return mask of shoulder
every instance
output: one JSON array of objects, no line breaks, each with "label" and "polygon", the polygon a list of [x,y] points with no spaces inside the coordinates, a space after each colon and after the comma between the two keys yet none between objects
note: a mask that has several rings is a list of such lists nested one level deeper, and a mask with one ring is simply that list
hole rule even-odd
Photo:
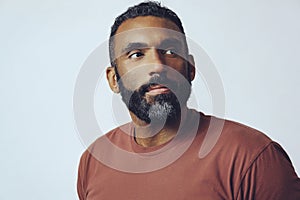
[{"label": "shoulder", "polygon": [[265,148],[271,143],[273,142],[266,134],[256,129],[240,123],[238,122],[233,121],[225,119],[223,119],[211,116],[205,116],[203,117],[210,121],[210,126],[214,126],[215,123],[217,125],[215,126],[220,126],[220,134],[218,140],[218,145],[222,146],[222,148],[226,148],[233,149],[237,148],[240,150],[251,151],[252,153],[256,151],[261,151]]},{"label": "shoulder", "polygon": [[116,148],[127,149],[130,144],[130,140],[132,129],[132,123],[128,123],[121,126],[115,128],[111,130],[105,134],[96,139],[92,144],[90,144],[81,157],[80,162],[82,165],[86,165],[95,159],[98,160],[102,157],[103,157],[103,154],[108,154],[114,151],[115,151]]},{"label": "shoulder", "polygon": [[88,149],[91,150],[97,148],[102,145],[103,147],[107,147],[107,148],[112,145],[114,145],[118,147],[123,149],[127,149],[128,145],[130,144],[130,140],[132,136],[132,132],[133,128],[132,123],[127,123],[123,125],[122,125],[111,130],[104,135],[95,140],[89,147]]},{"label": "shoulder", "polygon": [[218,158],[218,162],[219,161],[224,164],[225,163],[229,166],[239,166],[239,170],[241,174],[244,173],[254,160],[273,142],[270,138],[260,131],[240,123],[229,120],[226,120],[210,116],[203,115],[203,118],[207,125],[207,132],[202,144],[201,149],[208,149],[210,152],[204,155],[209,157]]},{"label": "shoulder", "polygon": [[261,146],[266,146],[272,142],[272,140],[264,133],[258,130],[240,123],[228,120],[226,120],[224,124],[223,132],[222,132],[224,141],[225,140],[230,140],[226,142],[235,142],[240,143],[249,147],[253,147],[253,148]]}]

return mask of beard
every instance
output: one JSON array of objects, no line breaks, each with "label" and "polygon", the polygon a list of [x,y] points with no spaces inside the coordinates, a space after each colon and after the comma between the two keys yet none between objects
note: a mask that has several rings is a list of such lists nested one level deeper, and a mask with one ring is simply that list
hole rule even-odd
[{"label": "beard", "polygon": [[[119,87],[122,99],[125,104],[126,104],[127,108],[139,118],[149,124],[149,123],[165,121],[167,124],[176,121],[180,119],[181,115],[181,107],[186,104],[191,92],[191,82],[189,79],[189,84],[180,84],[177,82],[171,81],[161,75],[155,74],[147,83],[142,85],[136,90],[130,90],[124,87],[124,85],[121,78],[118,81]],[[146,93],[150,87],[159,84],[173,90],[168,93],[160,94],[151,97],[151,101],[147,100]]]}]

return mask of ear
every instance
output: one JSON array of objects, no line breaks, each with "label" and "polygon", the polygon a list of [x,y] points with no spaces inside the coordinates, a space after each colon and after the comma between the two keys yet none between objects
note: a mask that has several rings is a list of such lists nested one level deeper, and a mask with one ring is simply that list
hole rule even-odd
[{"label": "ear", "polygon": [[110,68],[109,66],[106,70],[106,77],[108,81],[109,85],[111,89],[114,93],[118,93],[120,92],[119,89],[117,78],[115,70],[115,68],[110,66]]},{"label": "ear", "polygon": [[188,63],[189,71],[187,72],[191,73],[188,75],[190,75],[191,81],[193,81],[195,77],[196,70],[195,68],[195,64],[194,57],[192,55],[188,55]]}]

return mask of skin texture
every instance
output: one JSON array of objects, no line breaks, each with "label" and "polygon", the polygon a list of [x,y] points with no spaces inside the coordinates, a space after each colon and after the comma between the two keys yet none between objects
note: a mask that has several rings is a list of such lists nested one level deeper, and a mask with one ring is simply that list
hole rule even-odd
[{"label": "skin texture", "polygon": [[[180,32],[179,28],[171,21],[167,19],[151,16],[143,16],[127,20],[121,24],[117,31],[118,36],[114,38],[114,49],[116,57],[116,61],[118,72],[121,78],[123,87],[132,91],[138,90],[141,86],[149,81],[153,76],[158,75],[162,76],[171,81],[182,85],[182,78],[193,80],[195,75],[195,70],[193,57],[187,54],[187,49],[182,34],[172,34],[173,31]],[[136,128],[135,130],[137,143],[143,146],[155,146],[163,144],[169,141],[175,136],[180,123],[180,116],[171,123],[167,123],[162,126],[154,123],[149,124],[136,116],[133,112],[129,111]],[[162,85],[154,85],[149,88],[144,96],[148,103],[154,103],[156,95],[171,93],[171,89]],[[118,93],[120,92],[115,70],[113,67],[107,67],[107,79],[113,92]],[[181,113],[187,113],[186,101],[181,104]],[[163,28],[154,30],[148,28],[152,27]],[[185,59],[177,54],[184,55]]]}]

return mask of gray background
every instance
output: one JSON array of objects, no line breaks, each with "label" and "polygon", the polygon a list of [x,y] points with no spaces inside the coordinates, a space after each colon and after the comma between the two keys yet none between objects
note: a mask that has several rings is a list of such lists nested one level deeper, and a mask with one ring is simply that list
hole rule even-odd
[{"label": "gray background", "polygon": [[[100,1],[36,0],[19,1],[13,0],[0,0],[0,95],[0,160],[0,200],[15,199],[76,199],[76,177],[79,158],[85,148],[81,143],[73,119],[72,100],[75,81],[81,66],[91,52],[100,44],[108,38],[109,30],[114,18],[128,7],[140,1],[121,1],[111,0],[104,3]],[[282,145],[289,154],[298,173],[300,172],[299,142],[300,138],[298,131],[300,104],[299,84],[300,64],[299,58],[300,46],[300,4],[299,0],[245,1],[178,1],[164,0],[163,3],[176,11],[182,19],[187,35],[202,47],[213,60],[223,81],[226,97],[226,117],[243,123],[260,130]],[[106,120],[104,131],[112,128],[118,123],[108,123],[113,115],[98,114],[98,120]],[[199,108],[210,114],[209,102],[205,102],[207,98],[202,97],[203,104]],[[101,97],[96,107],[96,111],[101,108]],[[107,85],[103,84],[103,91],[109,93]],[[108,93],[106,100],[112,101]],[[196,92],[201,100],[201,92]],[[198,76],[197,81],[202,78]]]}]

